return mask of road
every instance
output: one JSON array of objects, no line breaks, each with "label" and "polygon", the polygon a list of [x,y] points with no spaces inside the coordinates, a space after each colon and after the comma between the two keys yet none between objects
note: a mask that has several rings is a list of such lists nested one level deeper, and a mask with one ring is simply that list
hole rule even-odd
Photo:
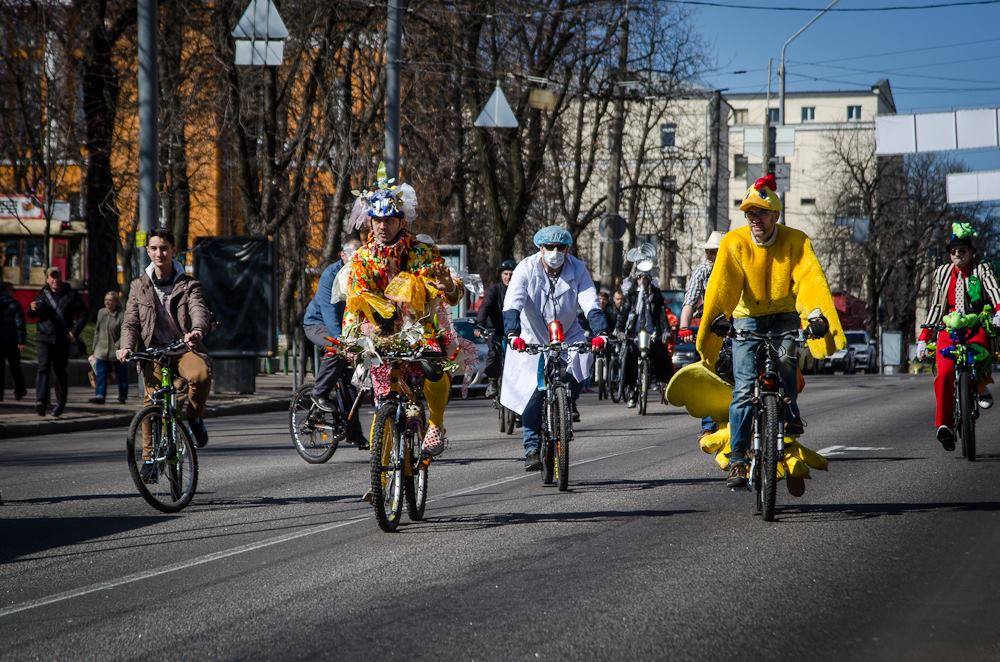
[{"label": "road", "polygon": [[768,524],[753,516],[751,495],[727,491],[712,459],[696,448],[697,421],[675,409],[651,404],[649,417],[585,394],[572,455],[571,490],[560,494],[521,469],[517,440],[497,434],[492,409],[483,401],[455,402],[449,409],[450,449],[432,468],[427,521],[382,534],[361,495],[368,479],[366,453],[342,447],[327,465],[308,466],[293,453],[282,414],[235,417],[211,421],[212,443],[200,453],[199,493],[190,508],[178,515],[157,514],[136,495],[123,461],[124,429],[0,441],[0,638],[2,659],[264,658],[536,660],[627,659],[977,659],[1000,659],[1000,573],[995,572],[1000,539],[998,484],[1000,437],[988,411],[980,424],[980,463],[969,463],[941,450],[931,435],[933,395],[928,377],[813,377],[800,400],[809,426],[803,443],[830,453],[830,472],[817,472],[800,500],[780,489],[778,521]]}]

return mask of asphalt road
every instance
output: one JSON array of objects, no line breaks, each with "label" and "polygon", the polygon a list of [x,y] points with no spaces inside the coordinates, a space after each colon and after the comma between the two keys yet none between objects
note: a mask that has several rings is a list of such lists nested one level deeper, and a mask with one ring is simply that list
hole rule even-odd
[{"label": "asphalt road", "polygon": [[368,479],[366,453],[343,447],[327,465],[306,465],[293,451],[280,413],[211,420],[212,443],[200,453],[199,494],[181,515],[160,515],[138,498],[125,467],[123,429],[0,441],[0,659],[245,658],[578,660],[583,659],[1000,659],[1000,573],[996,572],[1000,535],[1000,437],[988,411],[979,427],[981,461],[973,464],[943,452],[933,439],[931,381],[926,377],[837,377],[813,378],[800,400],[809,426],[803,443],[831,454],[830,472],[816,472],[802,499],[780,491],[778,521],[765,524],[752,514],[752,495],[727,491],[712,459],[696,448],[697,421],[675,409],[651,404],[649,417],[584,395],[568,493],[559,493],[522,469],[518,440],[497,434],[493,410],[484,401],[455,402],[449,409],[450,449],[432,468],[428,519],[386,535],[377,528],[370,506],[359,500]]}]

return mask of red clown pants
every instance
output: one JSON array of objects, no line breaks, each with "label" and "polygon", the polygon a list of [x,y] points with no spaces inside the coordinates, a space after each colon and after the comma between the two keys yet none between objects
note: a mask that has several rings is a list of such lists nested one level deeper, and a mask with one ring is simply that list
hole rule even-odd
[{"label": "red clown pants", "polygon": [[[942,355],[942,350],[953,345],[947,331],[940,331],[937,338],[936,366],[937,372],[934,384],[936,399],[935,427],[945,426],[952,429],[954,423],[955,373],[954,362]],[[989,341],[984,330],[980,329],[970,338],[970,342],[988,348]],[[982,392],[986,385],[992,381],[988,375],[981,375],[977,387],[977,392]]]}]

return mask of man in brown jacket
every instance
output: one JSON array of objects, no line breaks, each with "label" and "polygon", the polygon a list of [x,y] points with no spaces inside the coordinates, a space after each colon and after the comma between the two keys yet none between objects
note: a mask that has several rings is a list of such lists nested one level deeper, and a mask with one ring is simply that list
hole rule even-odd
[{"label": "man in brown jacket", "polygon": [[[176,261],[173,234],[166,230],[157,228],[148,235],[147,252],[151,262],[144,274],[132,282],[124,317],[120,347],[117,353],[119,361],[126,361],[132,351],[138,348],[163,347],[182,337],[188,349],[170,358],[174,370],[188,383],[187,416],[198,447],[204,447],[208,442],[208,435],[202,417],[211,387],[211,370],[201,342],[210,325],[209,312],[205,303],[200,282],[185,273],[182,266]],[[146,396],[143,404],[150,404],[150,395],[159,385],[159,367],[146,364],[143,368]]]}]

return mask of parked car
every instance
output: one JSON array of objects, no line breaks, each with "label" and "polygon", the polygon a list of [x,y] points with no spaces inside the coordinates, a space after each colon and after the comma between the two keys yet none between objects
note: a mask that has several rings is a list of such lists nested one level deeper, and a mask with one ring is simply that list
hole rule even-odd
[{"label": "parked car", "polygon": [[862,370],[866,373],[871,374],[877,372],[875,342],[866,330],[850,330],[845,332],[848,347],[852,348],[854,352],[855,367]]},{"label": "parked car", "polygon": [[[489,347],[485,339],[475,335],[475,318],[466,317],[464,318],[456,318],[454,322],[456,330],[462,337],[474,343],[478,360],[470,387],[470,391],[486,390],[487,380],[485,373],[485,368]],[[461,387],[464,379],[464,372],[460,369],[452,377],[453,388]]]}]

